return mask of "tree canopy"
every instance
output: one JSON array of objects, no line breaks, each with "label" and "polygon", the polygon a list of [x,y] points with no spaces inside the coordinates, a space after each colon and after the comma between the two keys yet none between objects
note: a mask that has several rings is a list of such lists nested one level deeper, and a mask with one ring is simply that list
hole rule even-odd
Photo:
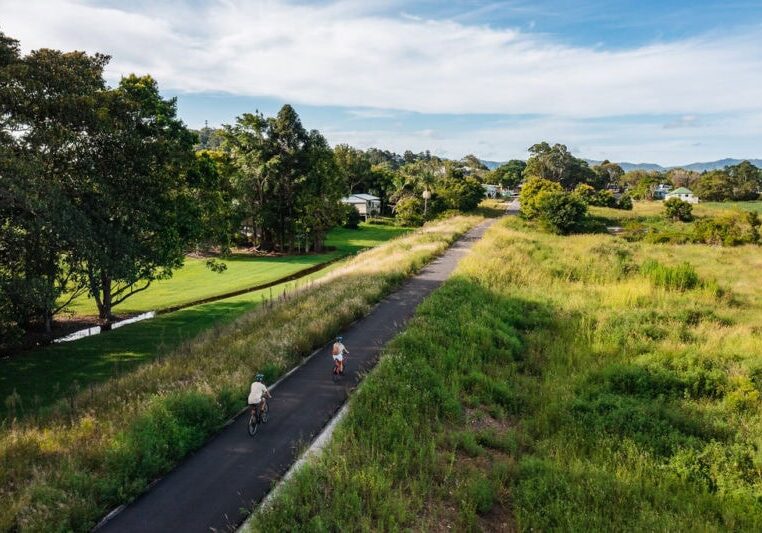
[{"label": "tree canopy", "polygon": [[[235,169],[234,183],[250,228],[253,245],[261,249],[288,252],[299,250],[321,249],[328,229],[340,221],[339,201],[349,186],[347,167],[342,171],[324,137],[317,131],[306,131],[295,110],[290,105],[284,105],[275,117],[266,118],[260,113],[247,113],[239,117],[234,125],[225,127],[223,148],[230,158]],[[360,158],[350,150],[344,150],[346,165],[359,166],[370,171],[370,165],[356,163]]]},{"label": "tree canopy", "polygon": [[564,144],[555,144],[551,146],[546,142],[541,142],[529,148],[530,155],[523,173],[524,177],[537,177],[559,183],[565,190],[570,190],[580,183],[587,183],[592,185],[596,183],[596,175],[586,162],[573,156]]},{"label": "tree canopy", "polygon": [[161,98],[157,83],[149,76],[129,75],[115,88],[107,87],[102,74],[110,58],[104,55],[41,49],[22,56],[18,42],[0,33],[0,269],[0,321],[23,328],[42,322],[49,331],[53,316],[77,296],[86,292],[95,297],[102,320],[111,320],[113,306],[148,286],[153,280],[167,276],[182,263],[185,251],[203,239],[211,239],[209,231],[197,222],[206,216],[225,226],[216,211],[226,212],[228,198],[209,201],[221,187],[219,180],[207,180],[192,152],[196,138],[177,117],[175,100]]}]

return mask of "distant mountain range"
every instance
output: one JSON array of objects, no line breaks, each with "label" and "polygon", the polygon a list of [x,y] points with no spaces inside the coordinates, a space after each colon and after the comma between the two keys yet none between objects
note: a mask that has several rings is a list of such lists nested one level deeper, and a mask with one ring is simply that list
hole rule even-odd
[{"label": "distant mountain range", "polygon": [[[649,163],[636,163],[622,162],[618,163],[624,171],[639,170],[646,170],[665,171],[674,168],[681,168],[698,172],[720,169],[741,163],[745,159],[737,159],[728,158],[710,162],[698,162],[685,165],[678,165],[666,167],[657,164]],[[491,170],[500,166],[503,162],[480,160]],[[762,169],[762,159],[746,159],[751,163],[757,167]],[[590,160],[585,160],[592,166],[600,163],[600,161]]]}]

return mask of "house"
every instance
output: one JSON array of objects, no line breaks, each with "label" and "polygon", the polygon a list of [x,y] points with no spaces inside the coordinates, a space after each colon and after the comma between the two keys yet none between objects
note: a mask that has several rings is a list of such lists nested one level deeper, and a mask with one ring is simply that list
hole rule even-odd
[{"label": "house", "polygon": [[683,201],[690,203],[695,204],[699,203],[699,198],[690,190],[684,187],[680,187],[670,192],[665,195],[665,200],[668,200],[672,198],[677,198]]},{"label": "house", "polygon": [[497,198],[500,191],[499,185],[489,184],[482,184],[485,192],[485,196],[492,199]]},{"label": "house", "polygon": [[664,200],[668,194],[672,189],[671,185],[667,184],[659,184],[652,188],[652,198],[655,200]]},{"label": "house", "polygon": [[360,214],[366,218],[372,217],[380,214],[381,204],[380,198],[376,196],[368,194],[354,194],[340,200],[342,203],[354,206]]}]

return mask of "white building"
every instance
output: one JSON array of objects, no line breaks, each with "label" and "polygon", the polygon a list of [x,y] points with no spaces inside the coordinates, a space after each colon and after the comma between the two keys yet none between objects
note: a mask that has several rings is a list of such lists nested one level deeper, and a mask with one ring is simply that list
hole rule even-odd
[{"label": "white building", "polygon": [[366,218],[380,214],[381,205],[380,198],[369,194],[354,194],[342,199],[340,202],[354,206],[360,214]]},{"label": "white building", "polygon": [[684,187],[681,187],[669,192],[665,196],[665,201],[673,198],[677,198],[683,201],[693,204],[699,203],[699,198],[690,190]]},{"label": "white building", "polygon": [[483,184],[484,191],[487,198],[493,198],[491,199],[497,198],[501,191],[498,185],[490,184]]}]

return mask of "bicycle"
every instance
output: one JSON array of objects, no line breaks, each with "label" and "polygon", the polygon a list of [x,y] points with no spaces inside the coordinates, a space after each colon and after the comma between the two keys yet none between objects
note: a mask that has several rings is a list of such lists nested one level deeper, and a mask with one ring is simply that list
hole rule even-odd
[{"label": "bicycle", "polygon": [[256,407],[252,407],[251,412],[250,418],[248,424],[248,433],[252,438],[257,432],[259,425],[265,423],[269,420],[269,403],[265,399],[258,416]]},{"label": "bicycle", "polygon": [[348,351],[343,354],[343,360],[341,361],[334,359],[333,362],[334,363],[332,371],[332,379],[334,383],[339,381],[343,377],[344,373],[346,360],[348,355]]}]

